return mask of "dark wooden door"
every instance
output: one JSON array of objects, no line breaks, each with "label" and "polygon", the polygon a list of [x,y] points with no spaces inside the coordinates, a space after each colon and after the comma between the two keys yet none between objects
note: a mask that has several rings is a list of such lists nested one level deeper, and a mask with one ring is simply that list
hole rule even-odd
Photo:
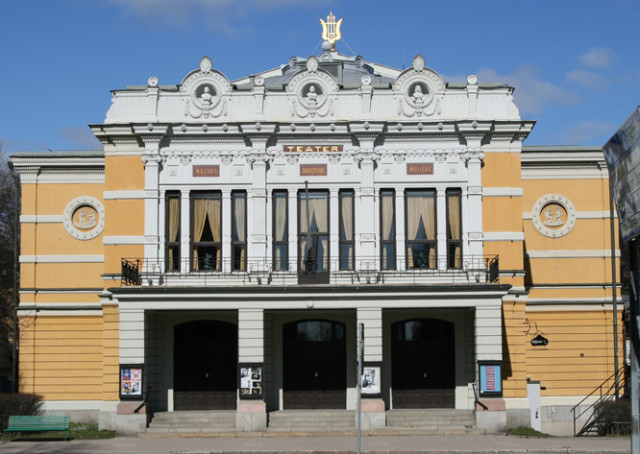
[{"label": "dark wooden door", "polygon": [[454,325],[449,322],[433,319],[417,319],[398,322],[392,325],[392,395],[394,408],[453,408],[455,404],[455,368]]},{"label": "dark wooden door", "polygon": [[174,410],[227,410],[236,408],[237,372],[237,327],[233,324],[217,321],[205,320],[177,324],[174,329]]},{"label": "dark wooden door", "polygon": [[341,323],[322,320],[307,320],[286,324],[283,328],[283,387],[284,409],[346,409],[346,342],[345,325]]}]

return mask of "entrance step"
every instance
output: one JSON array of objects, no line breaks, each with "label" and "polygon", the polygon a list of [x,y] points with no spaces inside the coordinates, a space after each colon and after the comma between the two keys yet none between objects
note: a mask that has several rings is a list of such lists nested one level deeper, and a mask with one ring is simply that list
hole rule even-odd
[{"label": "entrance step", "polygon": [[386,412],[386,430],[400,433],[407,432],[430,434],[444,434],[448,435],[461,434],[483,434],[487,432],[476,428],[474,411],[470,410],[434,409],[394,409]]},{"label": "entrance step", "polygon": [[355,411],[345,410],[283,410],[269,413],[268,427],[267,432],[352,432],[356,430]]},{"label": "entrance step", "polygon": [[236,432],[236,411],[181,411],[177,412],[156,412],[146,432],[148,434],[194,434],[211,433]]}]

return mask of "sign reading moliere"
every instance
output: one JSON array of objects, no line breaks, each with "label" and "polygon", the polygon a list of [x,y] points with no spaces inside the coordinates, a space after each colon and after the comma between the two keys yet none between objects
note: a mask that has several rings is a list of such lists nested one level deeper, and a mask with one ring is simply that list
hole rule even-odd
[{"label": "sign reading moliere", "polygon": [[433,164],[431,163],[422,164],[416,163],[407,163],[407,175],[433,175]]},{"label": "sign reading moliere", "polygon": [[193,166],[193,177],[219,177],[220,174],[218,165],[202,165],[198,166]]},{"label": "sign reading moliere", "polygon": [[283,148],[284,152],[343,152],[343,145],[295,145],[289,146],[285,145]]}]

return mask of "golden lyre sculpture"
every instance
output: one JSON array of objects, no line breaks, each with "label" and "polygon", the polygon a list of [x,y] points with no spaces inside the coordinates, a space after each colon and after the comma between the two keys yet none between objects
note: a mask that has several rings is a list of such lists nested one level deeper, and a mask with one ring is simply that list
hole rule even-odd
[{"label": "golden lyre sculpture", "polygon": [[330,12],[325,23],[320,17],[320,22],[323,28],[322,36],[323,40],[330,42],[332,45],[331,52],[335,52],[335,42],[341,39],[340,25],[341,26],[343,19],[342,17],[337,23],[332,12]]}]

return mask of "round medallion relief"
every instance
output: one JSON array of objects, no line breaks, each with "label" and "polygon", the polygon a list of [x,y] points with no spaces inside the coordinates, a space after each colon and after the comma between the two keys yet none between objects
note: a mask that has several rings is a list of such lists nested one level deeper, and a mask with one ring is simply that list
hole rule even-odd
[{"label": "round medallion relief", "polygon": [[545,236],[552,238],[556,238],[561,237],[569,233],[575,225],[576,219],[576,214],[575,209],[571,201],[567,198],[559,194],[548,194],[539,198],[534,205],[533,214],[533,221],[534,225],[539,232]]},{"label": "round medallion relief", "polygon": [[64,216],[64,226],[68,233],[76,239],[87,240],[97,237],[104,229],[104,217],[105,209],[101,202],[93,197],[83,196],[72,200],[65,209]]}]

